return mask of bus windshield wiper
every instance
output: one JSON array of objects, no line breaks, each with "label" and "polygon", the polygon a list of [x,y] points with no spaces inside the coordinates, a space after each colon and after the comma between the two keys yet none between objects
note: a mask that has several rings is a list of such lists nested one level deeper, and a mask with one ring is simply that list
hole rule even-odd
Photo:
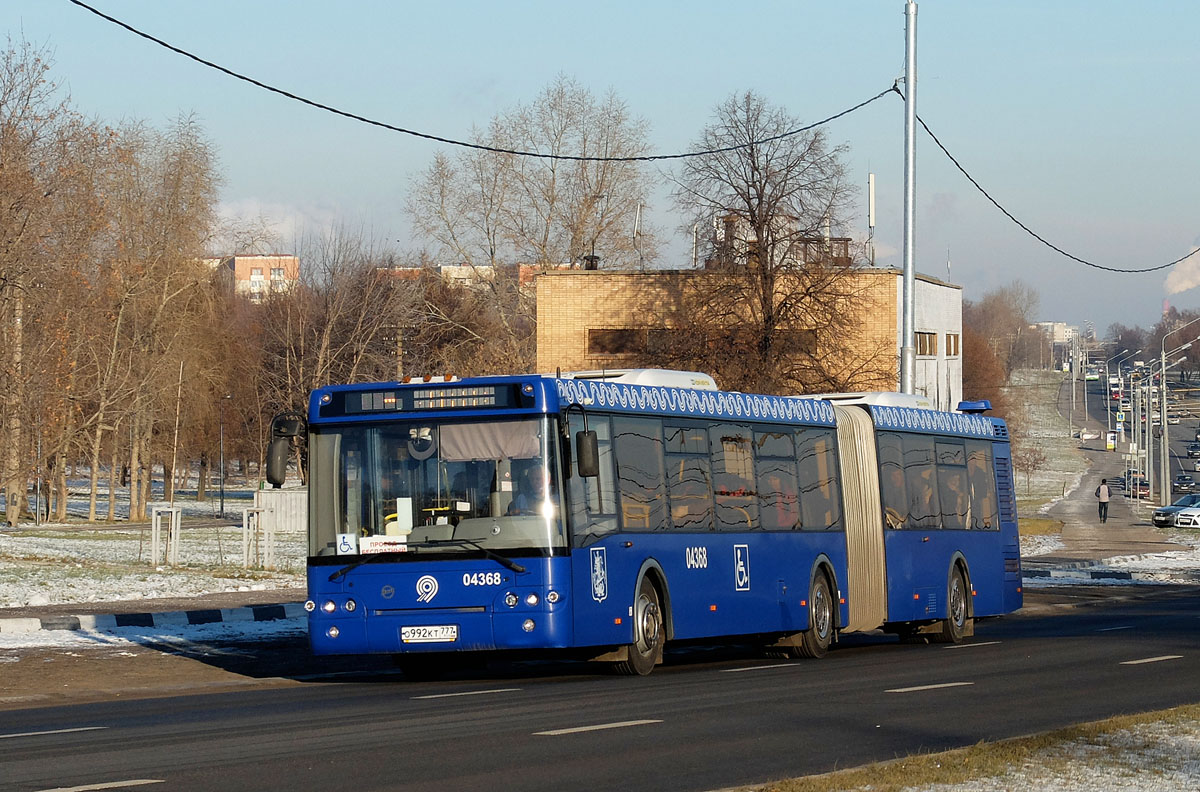
[{"label": "bus windshield wiper", "polygon": [[365,564],[372,563],[386,557],[390,557],[402,554],[405,551],[387,551],[363,556],[358,560],[346,566],[341,568],[330,575],[328,579],[331,582],[336,582],[341,578],[354,569]]},{"label": "bus windshield wiper", "polygon": [[485,547],[473,540],[459,538],[461,539],[445,539],[429,540],[420,544],[430,546],[469,546],[481,552],[484,556],[496,561],[507,568],[517,573],[522,573],[526,571],[525,567]]}]

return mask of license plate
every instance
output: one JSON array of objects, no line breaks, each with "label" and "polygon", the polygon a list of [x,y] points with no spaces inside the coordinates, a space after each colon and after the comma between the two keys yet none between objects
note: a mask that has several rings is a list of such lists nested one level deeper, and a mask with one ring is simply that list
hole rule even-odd
[{"label": "license plate", "polygon": [[457,641],[458,635],[458,625],[434,625],[432,626],[407,626],[401,627],[400,635],[403,643],[426,643],[449,642]]}]

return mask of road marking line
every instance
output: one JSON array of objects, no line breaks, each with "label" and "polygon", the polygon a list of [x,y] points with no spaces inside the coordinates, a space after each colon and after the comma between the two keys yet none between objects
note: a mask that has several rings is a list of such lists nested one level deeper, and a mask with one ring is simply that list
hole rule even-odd
[{"label": "road marking line", "polygon": [[930,690],[974,685],[976,683],[970,682],[952,682],[950,683],[945,683],[901,688],[885,690],[886,693],[904,693],[925,691]]},{"label": "road marking line", "polygon": [[798,663],[782,663],[780,664],[774,664],[758,666],[736,668],[732,669],[722,669],[719,673],[736,673],[748,671],[753,671],[769,669],[784,668],[790,668],[797,667]]},{"label": "road marking line", "polygon": [[1120,626],[1116,627],[1104,628],[1096,630],[1098,632],[1118,631],[1123,630],[1133,629],[1132,624],[1127,626]]},{"label": "road marking line", "polygon": [[629,721],[553,730],[532,733],[536,736],[556,736],[586,732],[620,728],[643,725],[662,723],[662,720],[637,720],[633,721]]},{"label": "road marking line", "polygon": [[49,735],[70,733],[97,730],[102,730],[110,727],[94,726],[92,727],[81,727],[42,731],[20,733],[0,734],[0,739]]},{"label": "road marking line", "polygon": [[1119,663],[1122,665],[1133,665],[1151,663],[1176,659],[1182,659],[1183,656],[1179,655],[1167,655],[1163,656],[1160,656],[1136,660],[1126,661]]},{"label": "road marking line", "polygon": [[944,649],[961,649],[993,645],[997,645],[1001,643],[1001,641],[989,641],[985,642],[952,645],[941,647]]},{"label": "road marking line", "polygon": [[41,790],[38,792],[87,792],[94,790],[119,789],[134,786],[141,786],[153,784],[165,783],[165,780],[157,779],[131,779],[129,780],[84,785],[78,786],[57,788]]},{"label": "road marking line", "polygon": [[424,700],[457,697],[483,695],[521,691],[517,688],[507,688],[505,689],[494,689],[462,692],[439,694],[432,694],[412,697],[413,700]]}]

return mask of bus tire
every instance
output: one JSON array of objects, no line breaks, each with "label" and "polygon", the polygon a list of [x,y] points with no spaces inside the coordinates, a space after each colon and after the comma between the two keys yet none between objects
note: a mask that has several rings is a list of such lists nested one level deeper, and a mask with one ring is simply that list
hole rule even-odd
[{"label": "bus tire", "polygon": [[834,620],[833,604],[828,579],[819,571],[814,577],[810,587],[809,604],[809,628],[802,632],[797,650],[798,657],[821,658],[827,653],[832,640]]},{"label": "bus tire", "polygon": [[966,583],[961,569],[956,566],[950,576],[947,586],[947,616],[943,622],[941,632],[933,636],[935,642],[940,643],[957,644],[962,642],[965,635],[968,617],[968,597]]},{"label": "bus tire", "polygon": [[619,674],[644,676],[650,674],[656,665],[662,661],[665,634],[660,595],[653,582],[647,577],[642,577],[633,607],[633,641],[627,647],[627,659],[614,663],[614,668]]}]

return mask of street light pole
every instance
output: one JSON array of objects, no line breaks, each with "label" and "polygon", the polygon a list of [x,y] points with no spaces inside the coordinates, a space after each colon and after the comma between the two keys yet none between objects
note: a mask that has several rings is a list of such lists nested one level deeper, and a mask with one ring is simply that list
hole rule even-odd
[{"label": "street light pole", "polygon": [[[1112,429],[1111,424],[1112,408],[1111,401],[1111,388],[1109,384],[1110,375],[1109,372],[1109,363],[1119,357],[1128,353],[1130,350],[1124,349],[1105,361],[1105,381],[1104,388],[1108,393],[1106,415],[1106,432],[1111,432]],[[1107,446],[1107,435],[1106,437],[1106,448]]]},{"label": "street light pole", "polygon": [[[1160,347],[1161,380],[1160,387],[1160,422],[1162,437],[1160,452],[1160,469],[1161,475],[1160,498],[1160,505],[1164,506],[1170,504],[1169,475],[1169,455],[1167,419],[1166,411],[1167,393],[1167,373],[1165,341],[1168,336],[1200,321],[1200,316],[1163,334]],[[1185,350],[1191,347],[1199,337],[1173,350],[1170,354]]]},{"label": "street light pole", "polygon": [[220,469],[219,482],[220,496],[219,517],[223,519],[225,516],[225,477],[226,473],[225,462],[224,431],[224,412],[226,400],[232,399],[230,395],[223,395],[220,401]]}]

